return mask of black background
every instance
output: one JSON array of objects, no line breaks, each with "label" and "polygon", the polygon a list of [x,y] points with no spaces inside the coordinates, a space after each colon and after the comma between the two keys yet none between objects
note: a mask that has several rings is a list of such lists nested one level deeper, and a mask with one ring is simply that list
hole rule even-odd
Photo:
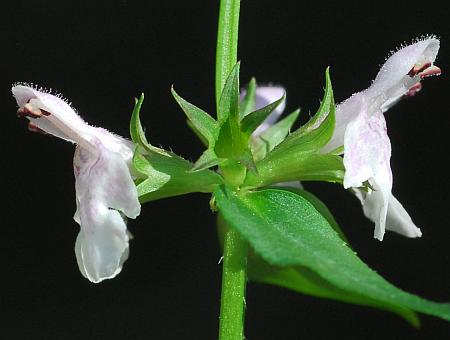
[{"label": "black background", "polygon": [[[131,255],[118,278],[94,285],[82,278],[77,267],[73,249],[79,226],[72,220],[75,207],[72,166],[73,146],[59,140],[26,132],[26,121],[15,118],[16,104],[10,93],[10,85],[17,81],[30,82],[57,90],[69,99],[87,121],[126,136],[134,97],[144,91],[146,98],[141,116],[151,143],[172,149],[184,157],[195,160],[203,148],[186,125],[183,114],[168,92],[172,83],[182,96],[210,112],[214,110],[214,62],[218,1],[115,1],[86,4],[82,2],[13,2],[2,4],[0,30],[3,60],[0,65],[2,186],[2,214],[0,255],[2,259],[0,339],[215,339],[217,334],[221,270],[214,218],[208,207],[209,195],[196,194],[144,204],[140,218],[128,222],[135,237],[131,244]],[[316,109],[323,92],[325,67],[330,65],[336,101],[341,101],[370,84],[390,50],[423,34],[434,33],[442,40],[437,64],[443,69],[442,77],[426,80],[421,94],[398,105],[386,115],[393,151],[394,193],[406,207],[423,233],[422,239],[408,239],[389,232],[382,243],[372,238],[373,225],[364,218],[358,201],[342,188],[329,184],[305,184],[329,205],[360,257],[389,280],[404,289],[438,301],[450,301],[449,240],[448,126],[449,52],[448,5],[431,7],[431,2],[373,3],[243,0],[241,7],[239,58],[242,62],[241,82],[245,83],[254,75],[261,83],[274,82],[286,86],[288,111],[301,105],[304,119]],[[279,288],[249,283],[247,296],[246,333],[247,339],[326,339],[330,337],[356,339],[441,339],[449,337],[449,323],[422,315],[423,327],[418,332],[397,316],[385,312],[299,295]]]}]

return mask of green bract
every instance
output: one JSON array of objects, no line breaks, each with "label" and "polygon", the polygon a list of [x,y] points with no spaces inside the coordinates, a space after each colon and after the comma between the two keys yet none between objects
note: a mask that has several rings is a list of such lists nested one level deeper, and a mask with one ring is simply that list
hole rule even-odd
[{"label": "green bract", "polygon": [[326,84],[324,97],[318,111],[307,124],[290,134],[289,132],[299,114],[299,109],[257,136],[252,135],[259,125],[285,100],[285,95],[264,107],[255,109],[256,82],[253,78],[248,86],[246,94],[241,104],[239,98],[239,62],[232,70],[225,83],[218,106],[217,120],[201,109],[183,99],[172,88],[172,93],[187,117],[190,126],[208,148],[196,162],[191,170],[196,171],[218,166],[225,181],[234,186],[260,187],[284,181],[301,180],[318,180],[334,182],[342,182],[343,170],[342,158],[334,154],[324,154],[319,152],[332,136],[334,127],[334,103],[331,82],[328,69],[326,71]]},{"label": "green bract", "polygon": [[139,115],[144,97],[143,95],[136,102],[133,112],[130,127],[130,134],[134,143],[137,145],[133,160],[133,164],[138,176],[136,183],[140,201],[145,202],[157,199],[179,195],[194,192],[212,192],[218,184],[222,183],[221,177],[216,173],[210,170],[192,171],[194,165],[181,157],[162,149],[153,146],[147,142],[140,122]]},{"label": "green bract", "polygon": [[[219,166],[221,173],[226,181],[235,186],[241,185],[245,178],[248,170],[256,171],[254,162],[256,158],[251,149],[253,146],[251,142],[252,134],[256,129],[275,109],[284,99],[284,96],[275,102],[270,104],[265,107],[255,110],[255,93],[256,83],[254,79],[250,82],[247,93],[241,105],[239,98],[239,62],[233,68],[226,80],[219,102],[216,120],[209,114],[182,98],[172,89],[172,93],[187,117],[190,126],[208,148],[195,163],[192,171],[205,169],[215,166]],[[287,136],[286,123],[277,126],[266,136],[275,142]],[[254,153],[261,154],[263,148],[259,147]],[[293,123],[297,115],[293,115],[289,120]],[[283,132],[279,132],[280,128]]]},{"label": "green bract", "polygon": [[299,108],[286,117],[268,128],[259,135],[254,137],[252,141],[252,154],[256,162],[262,159],[272,150],[286,138],[300,113]]},{"label": "green bract", "polygon": [[263,158],[256,163],[256,171],[249,172],[244,184],[248,186],[258,187],[286,181],[301,180],[316,180],[334,182],[342,182],[344,170],[341,157],[331,154],[322,154],[321,150],[331,138],[334,130],[335,117],[334,116],[335,108],[329,71],[327,68],[326,75],[326,84],[324,98],[317,112],[308,123],[289,135],[286,139],[277,145]]},{"label": "green bract", "polygon": [[247,87],[247,90],[245,96],[242,101],[240,107],[240,115],[241,119],[248,114],[253,111],[254,111],[256,99],[256,79],[252,78]]}]

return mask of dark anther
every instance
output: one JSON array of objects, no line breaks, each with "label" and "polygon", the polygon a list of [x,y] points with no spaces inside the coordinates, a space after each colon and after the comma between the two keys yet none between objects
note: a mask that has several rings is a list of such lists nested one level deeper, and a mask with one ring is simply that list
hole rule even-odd
[{"label": "dark anther", "polygon": [[44,110],[38,109],[40,108],[34,108],[29,102],[22,107],[18,109],[17,114],[19,116],[25,116],[33,118],[38,118],[44,116],[48,116],[51,114],[50,113]]}]

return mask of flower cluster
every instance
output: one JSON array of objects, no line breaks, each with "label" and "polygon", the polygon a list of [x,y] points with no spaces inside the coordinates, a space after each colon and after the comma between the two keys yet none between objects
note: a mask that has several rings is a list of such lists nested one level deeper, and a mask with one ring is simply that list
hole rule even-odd
[{"label": "flower cluster", "polygon": [[[74,218],[81,228],[74,248],[81,273],[93,283],[116,276],[121,270],[123,262],[128,258],[129,238],[124,217],[135,218],[141,213],[138,193],[134,181],[132,160],[135,147],[133,143],[104,129],[90,126],[80,118],[73,108],[59,97],[30,86],[18,84],[13,86],[12,91],[19,107],[18,114],[29,118],[29,130],[50,134],[75,144],[74,168],[77,209]],[[409,237],[420,237],[421,233],[399,201],[391,193],[393,180],[390,165],[391,149],[384,113],[404,96],[414,96],[421,88],[421,80],[426,77],[440,74],[440,69],[434,65],[439,48],[439,39],[429,37],[401,49],[387,59],[373,82],[367,89],[357,93],[336,106],[334,134],[322,151],[326,153],[335,150],[343,151],[343,162],[345,167],[344,188],[351,189],[361,201],[365,215],[376,224],[374,237],[382,241],[386,229],[395,231]],[[259,109],[267,106],[284,95],[283,87],[256,87],[255,108]],[[197,123],[203,122],[213,132],[206,135],[213,139],[219,124],[202,111],[183,100],[178,99],[185,111],[189,112]],[[284,101],[252,133],[253,141],[278,120],[284,108]],[[220,164],[220,159],[211,159],[210,165]],[[247,119],[248,126],[254,123]],[[174,158],[168,154],[167,159]]]}]

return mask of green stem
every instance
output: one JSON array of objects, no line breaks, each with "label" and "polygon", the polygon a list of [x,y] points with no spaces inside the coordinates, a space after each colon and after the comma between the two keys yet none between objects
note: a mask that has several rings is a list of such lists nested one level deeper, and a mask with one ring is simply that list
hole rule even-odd
[{"label": "green stem", "polygon": [[240,0],[220,0],[220,6],[217,41],[216,58],[215,89],[217,107],[218,107],[221,94],[227,78],[237,61],[238,31],[239,22]]},{"label": "green stem", "polygon": [[243,331],[244,327],[245,299],[245,290],[247,277],[246,273],[247,261],[247,244],[240,236],[236,230],[229,228],[225,234],[224,241],[223,261],[222,290],[220,316],[219,340],[240,340],[244,339],[244,335]]},{"label": "green stem", "polygon": [[[233,228],[225,228],[227,229],[224,235],[222,287],[220,315],[219,336],[219,340],[242,340],[244,337],[243,331],[244,327],[245,293],[247,275],[246,271],[247,267],[247,244]],[[220,97],[227,78],[237,61],[238,31],[239,22],[240,0],[220,0],[220,5],[216,58],[215,86],[216,104],[218,108]],[[219,219],[220,224],[226,227],[224,220]]]}]

